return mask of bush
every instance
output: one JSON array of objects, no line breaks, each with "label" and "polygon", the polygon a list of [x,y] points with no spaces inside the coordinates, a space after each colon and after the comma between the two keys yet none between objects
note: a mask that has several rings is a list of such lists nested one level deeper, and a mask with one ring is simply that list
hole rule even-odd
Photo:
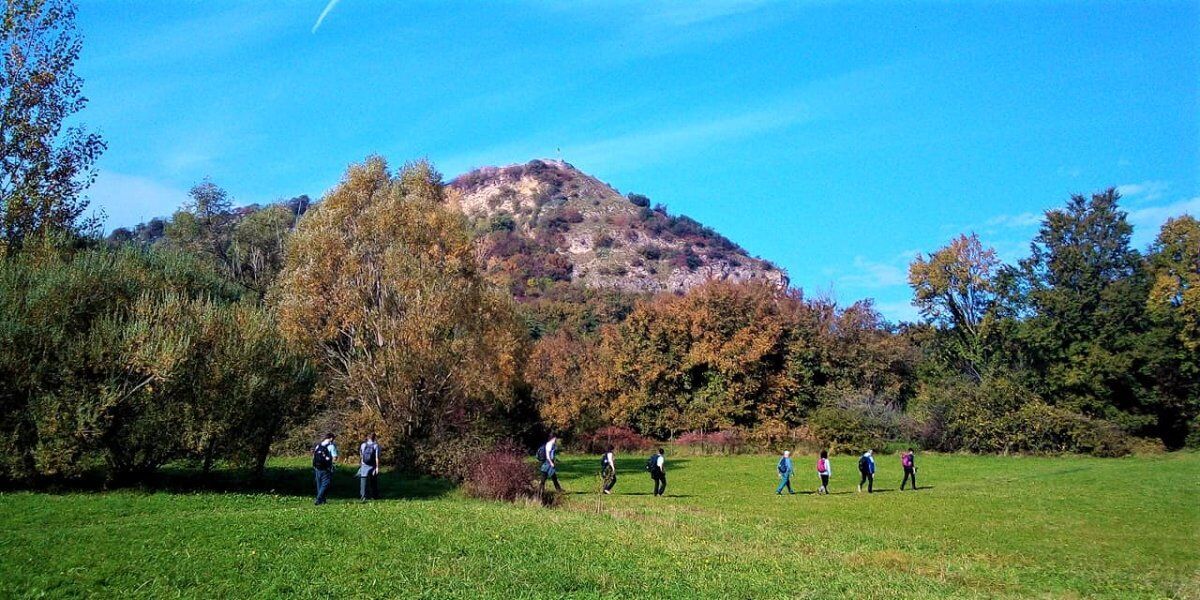
[{"label": "bush", "polygon": [[579,436],[578,441],[584,451],[590,453],[600,453],[605,451],[610,444],[616,452],[624,452],[641,451],[651,448],[655,442],[641,435],[626,427],[612,426],[607,426],[590,433]]},{"label": "bush", "polygon": [[650,203],[650,199],[646,196],[639,194],[634,193],[630,193],[627,197],[632,204],[639,207],[649,207]]},{"label": "bush", "polygon": [[662,253],[661,249],[659,247],[652,245],[644,245],[637,251],[641,256],[647,260],[657,260],[661,257]]},{"label": "bush", "polygon": [[810,417],[808,424],[817,440],[832,452],[855,453],[871,448],[882,449],[888,440],[886,429],[878,420],[873,418],[865,411],[859,409],[828,406],[817,409]]},{"label": "bush", "polygon": [[686,433],[678,437],[675,441],[676,445],[683,446],[692,451],[707,454],[736,454],[746,446],[745,436],[739,430],[723,430],[714,432],[695,431]]},{"label": "bush", "polygon": [[525,454],[518,445],[510,441],[503,441],[485,452],[478,455],[467,473],[464,483],[464,492],[471,497],[491,500],[514,501],[525,499],[534,499],[538,496],[534,483],[536,475],[536,468],[526,460]]}]

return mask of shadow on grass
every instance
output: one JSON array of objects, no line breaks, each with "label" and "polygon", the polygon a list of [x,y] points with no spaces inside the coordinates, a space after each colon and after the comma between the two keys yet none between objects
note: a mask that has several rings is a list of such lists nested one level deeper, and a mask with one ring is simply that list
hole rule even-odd
[{"label": "shadow on grass", "polygon": [[[200,469],[183,465],[169,465],[135,482],[119,483],[106,482],[94,476],[66,482],[43,482],[39,485],[22,488],[26,491],[49,493],[82,493],[121,490],[135,490],[150,493],[160,492],[181,494],[202,493],[257,493],[314,498],[315,494],[314,472],[311,467],[303,464],[269,465],[261,477],[254,477],[250,471],[230,468],[218,468],[206,474]],[[456,487],[449,481],[385,470],[379,477],[379,499],[431,499],[448,495]],[[339,464],[327,495],[329,499],[359,499],[359,480],[355,475],[358,469]]]}]

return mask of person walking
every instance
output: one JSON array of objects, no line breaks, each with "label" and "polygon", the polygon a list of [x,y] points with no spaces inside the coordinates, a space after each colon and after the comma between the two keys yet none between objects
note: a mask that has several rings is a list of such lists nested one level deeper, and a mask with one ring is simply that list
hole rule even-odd
[{"label": "person walking", "polygon": [[332,433],[327,433],[323,439],[313,449],[313,455],[312,462],[316,487],[316,497],[313,505],[321,505],[325,503],[327,494],[332,481],[333,469],[333,456],[329,448],[336,436]]},{"label": "person walking", "polygon": [[373,499],[378,499],[378,478],[381,461],[380,456],[381,450],[374,433],[370,433],[360,447],[360,467],[358,474],[360,481],[360,500],[364,502]]},{"label": "person walking", "polygon": [[828,486],[831,474],[831,461],[829,460],[827,450],[822,450],[816,465],[816,469],[820,478],[821,484],[817,494],[829,494]]},{"label": "person walking", "polygon": [[556,467],[557,437],[551,434],[549,441],[538,449],[537,457],[541,464],[539,469],[540,473],[540,491],[543,496],[545,493],[545,486],[548,479],[553,483],[557,492],[564,492],[558,480]]},{"label": "person walking", "polygon": [[917,490],[916,472],[914,451],[911,447],[905,452],[901,454],[901,462],[904,473],[903,481],[900,487],[901,492],[905,489],[905,486],[911,478],[911,486],[913,491]]},{"label": "person walking", "polygon": [[868,487],[868,493],[873,493],[873,479],[875,471],[875,462],[873,458],[873,451],[869,448],[860,458],[858,464],[861,476],[860,483],[857,490],[861,493],[864,482]]},{"label": "person walking", "polygon": [[654,496],[662,496],[665,492],[667,485],[667,481],[665,471],[665,463],[664,450],[660,446],[656,454],[652,455],[647,463],[647,468],[654,483]]},{"label": "person walking", "polygon": [[617,476],[615,467],[614,450],[613,446],[609,445],[602,456],[601,463],[601,474],[604,484],[602,490],[604,494],[610,494],[617,481]]},{"label": "person walking", "polygon": [[790,480],[794,471],[793,466],[793,462],[790,456],[790,451],[785,450],[777,466],[777,469],[781,480],[776,492],[777,495],[782,495],[782,490],[786,487],[789,494],[795,494],[790,484]]}]

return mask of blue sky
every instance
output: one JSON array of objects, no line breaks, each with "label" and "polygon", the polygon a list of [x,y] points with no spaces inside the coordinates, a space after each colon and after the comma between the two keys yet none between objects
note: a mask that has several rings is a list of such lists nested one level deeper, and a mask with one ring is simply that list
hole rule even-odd
[{"label": "blue sky", "polygon": [[786,268],[794,285],[847,302],[870,296],[889,319],[914,319],[905,267],[917,252],[934,250],[960,232],[975,231],[1009,261],[1024,255],[1042,211],[1064,204],[1069,195],[1121,185],[1139,246],[1148,243],[1167,216],[1200,212],[1200,2],[863,2],[739,0],[533,0],[493,2],[314,0],[246,4],[210,2],[82,1],[78,17],[85,48],[78,69],[91,102],[82,119],[110,143],[90,198],[107,213],[110,228],[172,213],[192,184],[208,176],[243,205],[306,193],[316,198],[336,184],[346,166],[376,152],[396,163],[428,156],[449,178],[472,167],[559,156],[625,192],[635,191],[712,226],[749,250]]}]

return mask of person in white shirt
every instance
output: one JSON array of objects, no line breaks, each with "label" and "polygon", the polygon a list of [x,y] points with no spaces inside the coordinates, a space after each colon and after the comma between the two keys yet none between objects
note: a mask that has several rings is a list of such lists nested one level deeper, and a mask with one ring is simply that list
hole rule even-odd
[{"label": "person in white shirt", "polygon": [[654,483],[654,496],[662,496],[665,492],[667,485],[665,470],[665,463],[664,450],[660,446],[656,455],[652,456],[649,462],[649,466],[650,474]]},{"label": "person in white shirt", "polygon": [[602,469],[601,474],[604,481],[603,494],[610,494],[617,480],[614,455],[613,453],[614,447],[610,444],[602,456],[601,465]]},{"label": "person in white shirt", "polygon": [[537,457],[541,463],[539,470],[541,474],[540,483],[540,491],[544,496],[545,490],[545,484],[548,479],[553,482],[555,489],[560,493],[564,491],[557,478],[556,463],[557,437],[552,435],[547,443],[543,446],[539,448]]}]

